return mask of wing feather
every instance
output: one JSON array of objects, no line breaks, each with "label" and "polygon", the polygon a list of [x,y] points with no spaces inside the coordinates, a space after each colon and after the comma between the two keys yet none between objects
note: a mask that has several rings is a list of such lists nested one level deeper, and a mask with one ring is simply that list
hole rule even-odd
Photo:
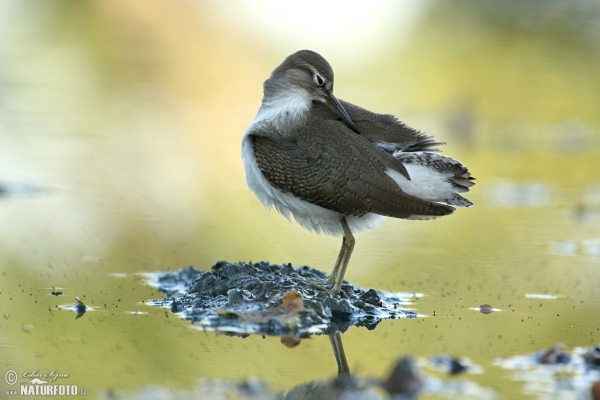
[{"label": "wing feather", "polygon": [[[415,215],[438,216],[449,214],[455,209],[452,207],[420,199],[402,192],[394,180],[387,175],[386,170],[391,169],[407,175],[405,168],[398,160],[363,136],[358,135],[334,118],[311,118],[306,125],[288,136],[276,135],[272,132],[256,130],[251,133],[257,164],[267,181],[275,187],[308,202],[346,215],[361,216],[371,213],[400,218],[407,218]],[[328,134],[314,135],[315,130],[322,130]]]}]

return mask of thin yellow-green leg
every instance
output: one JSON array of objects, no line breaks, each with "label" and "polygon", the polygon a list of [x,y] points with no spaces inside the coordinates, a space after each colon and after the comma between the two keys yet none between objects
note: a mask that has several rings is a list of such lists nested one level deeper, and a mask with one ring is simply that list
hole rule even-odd
[{"label": "thin yellow-green leg", "polygon": [[344,233],[342,245],[341,249],[333,269],[326,283],[334,283],[332,290],[333,293],[337,293],[340,291],[345,273],[355,244],[355,240],[344,216],[340,220]]}]

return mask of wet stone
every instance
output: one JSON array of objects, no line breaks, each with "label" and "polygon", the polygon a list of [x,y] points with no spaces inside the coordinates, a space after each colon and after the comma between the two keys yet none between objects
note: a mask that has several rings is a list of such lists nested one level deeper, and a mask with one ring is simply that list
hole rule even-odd
[{"label": "wet stone", "polygon": [[158,290],[168,295],[173,294],[178,292],[180,287],[185,286],[189,287],[189,283],[193,281],[198,277],[206,273],[191,266],[174,272],[159,273],[155,283]]},{"label": "wet stone", "polygon": [[[344,321],[344,320],[351,321],[353,314],[353,308],[349,301],[345,299],[340,299],[333,297],[329,297],[324,299],[322,303],[325,308],[329,310],[330,314],[336,318],[336,319]],[[359,301],[355,302],[355,307],[360,307]]]},{"label": "wet stone", "polygon": [[232,305],[244,301],[244,298],[243,291],[238,289],[232,289],[228,291],[228,299],[227,304],[231,306]]},{"label": "wet stone", "polygon": [[[289,264],[275,265],[267,262],[249,263],[230,263],[220,260],[208,271],[201,271],[191,267],[177,271],[158,273],[152,284],[170,297],[151,301],[152,305],[167,307],[201,327],[246,336],[250,333],[304,337],[310,334],[344,332],[352,326],[363,326],[373,329],[382,319],[413,318],[418,314],[409,309],[397,307],[398,304],[406,304],[409,299],[374,289],[364,289],[344,282],[341,292],[336,295],[313,285],[309,281],[325,282],[327,274],[307,266],[296,268]],[[303,300],[303,306],[291,312],[281,307],[283,295],[292,291],[298,292]],[[176,287],[188,287],[187,292],[173,292]]]},{"label": "wet stone", "polygon": [[381,299],[377,293],[378,292],[373,289],[369,289],[369,290],[360,295],[360,300],[365,301],[363,302],[368,303],[377,306],[382,306]]}]

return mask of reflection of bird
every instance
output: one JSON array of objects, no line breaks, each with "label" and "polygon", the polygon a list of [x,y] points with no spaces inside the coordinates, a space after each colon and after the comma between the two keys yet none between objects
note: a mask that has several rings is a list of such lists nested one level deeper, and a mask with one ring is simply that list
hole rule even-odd
[{"label": "reflection of bird", "polygon": [[300,225],[309,230],[343,236],[342,247],[327,284],[333,283],[333,292],[339,292],[355,241],[351,233],[375,227],[382,216],[410,219],[430,219],[452,213],[457,205],[467,207],[473,204],[458,193],[467,192],[473,184],[471,175],[459,161],[437,154],[436,148],[440,143],[420,132],[408,127],[391,115],[377,114],[336,98],[333,93],[333,70],[325,59],[315,52],[304,50],[293,54],[274,70],[264,84],[264,96],[257,116],[244,135],[242,150],[248,185],[265,206],[276,209],[289,219],[292,215]]},{"label": "reflection of bird", "polygon": [[418,393],[423,387],[423,382],[419,376],[416,365],[413,359],[409,357],[404,357],[398,360],[395,367],[387,381],[383,383],[383,387],[392,395],[404,395],[404,399],[412,399],[416,398]]}]

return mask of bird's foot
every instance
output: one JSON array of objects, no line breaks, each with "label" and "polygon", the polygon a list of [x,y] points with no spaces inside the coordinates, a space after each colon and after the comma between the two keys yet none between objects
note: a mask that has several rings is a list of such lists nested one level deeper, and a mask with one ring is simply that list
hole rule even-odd
[{"label": "bird's foot", "polygon": [[302,281],[316,288],[326,292],[332,295],[336,295],[339,291],[335,291],[331,288],[326,287],[326,285],[330,285],[333,282],[308,279],[301,277]]}]

